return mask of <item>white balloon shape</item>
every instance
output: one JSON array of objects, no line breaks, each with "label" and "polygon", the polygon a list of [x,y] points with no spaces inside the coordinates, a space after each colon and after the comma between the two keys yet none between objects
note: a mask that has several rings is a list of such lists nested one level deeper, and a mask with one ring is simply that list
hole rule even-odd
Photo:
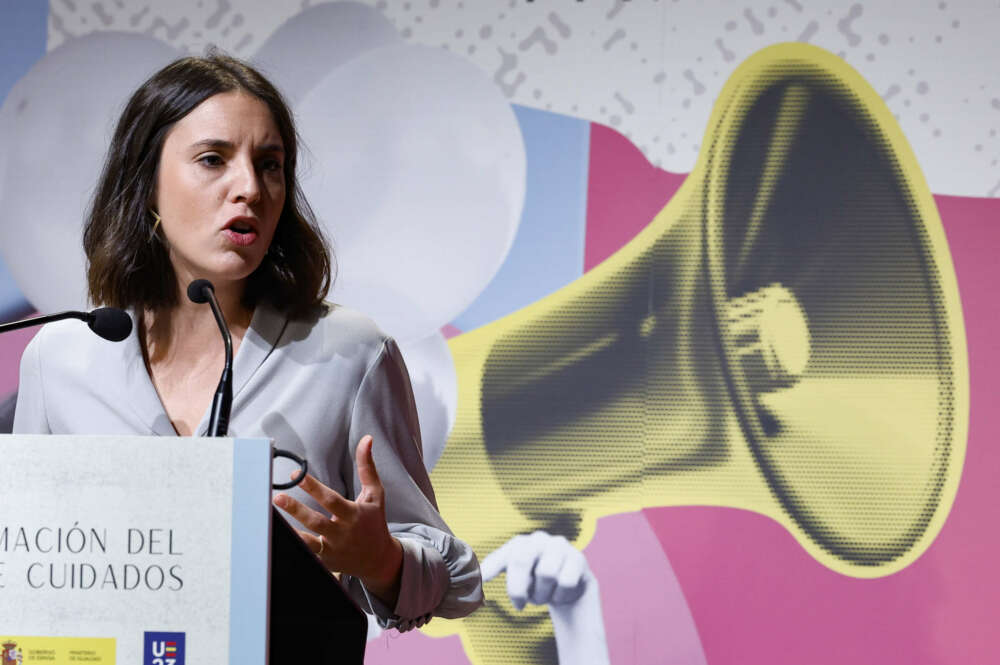
[{"label": "white balloon shape", "polygon": [[304,170],[303,188],[335,246],[340,271],[331,299],[371,314],[387,332],[403,342],[427,337],[460,314],[481,292],[496,273],[511,247],[520,219],[525,193],[525,150],[516,117],[498,88],[478,69],[441,49],[402,45],[369,50],[331,72],[302,101],[298,109],[301,132],[315,162]]},{"label": "white balloon shape", "polygon": [[457,389],[457,377],[452,356],[446,340],[439,331],[421,340],[399,345],[409,373],[419,417],[425,467],[430,471],[440,457],[455,420],[458,396]]},{"label": "white balloon shape", "polygon": [[7,140],[0,151],[0,252],[13,277],[29,301],[40,311],[83,308],[86,303],[85,257],[82,248],[82,223],[118,116],[131,92],[154,72],[181,54],[153,38],[123,33],[100,32],[69,41],[42,58],[11,90],[0,112],[0,125]]},{"label": "white balloon shape", "polygon": [[315,5],[288,19],[262,44],[252,59],[292,103],[299,101],[331,70],[365,51],[401,41],[395,27],[377,10],[356,2],[340,2]]}]

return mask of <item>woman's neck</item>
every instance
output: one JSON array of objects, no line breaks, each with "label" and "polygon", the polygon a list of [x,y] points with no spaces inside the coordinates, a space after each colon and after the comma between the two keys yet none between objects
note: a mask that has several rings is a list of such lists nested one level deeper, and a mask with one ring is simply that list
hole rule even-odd
[{"label": "woman's neck", "polygon": [[[210,305],[193,303],[188,299],[185,286],[178,295],[177,304],[168,308],[145,311],[143,319],[143,344],[148,364],[155,365],[165,362],[170,364],[183,359],[193,362],[206,356],[211,357],[221,353],[224,344]],[[214,290],[233,339],[234,354],[249,325],[253,311],[242,303],[243,291],[242,284],[235,288],[220,284]]]}]

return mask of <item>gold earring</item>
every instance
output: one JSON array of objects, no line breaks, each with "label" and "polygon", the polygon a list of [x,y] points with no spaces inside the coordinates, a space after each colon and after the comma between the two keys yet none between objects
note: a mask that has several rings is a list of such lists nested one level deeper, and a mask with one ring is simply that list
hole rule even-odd
[{"label": "gold earring", "polygon": [[162,220],[161,216],[157,214],[157,212],[150,208],[150,213],[153,217],[155,221],[151,231],[150,238],[156,235],[156,232]]}]

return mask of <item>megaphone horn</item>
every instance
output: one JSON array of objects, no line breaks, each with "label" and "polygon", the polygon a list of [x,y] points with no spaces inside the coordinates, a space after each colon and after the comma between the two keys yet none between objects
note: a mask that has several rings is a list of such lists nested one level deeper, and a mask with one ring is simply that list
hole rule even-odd
[{"label": "megaphone horn", "polygon": [[[968,371],[957,283],[936,208],[905,139],[877,94],[839,58],[807,44],[783,44],[765,49],[747,60],[728,81],[715,107],[697,166],[665,209],[624,248],[578,280],[534,305],[450,341],[459,379],[457,422],[433,476],[442,513],[483,555],[514,535],[538,528],[560,531],[581,546],[591,538],[597,517],[651,506],[709,505],[745,508],[780,521],[812,556],[835,571],[857,577],[886,576],[910,564],[931,544],[951,507],[964,457],[968,415]],[[472,623],[496,632],[516,620],[501,600]],[[482,643],[472,649],[487,663],[494,651]],[[502,662],[514,662],[508,632]]]}]

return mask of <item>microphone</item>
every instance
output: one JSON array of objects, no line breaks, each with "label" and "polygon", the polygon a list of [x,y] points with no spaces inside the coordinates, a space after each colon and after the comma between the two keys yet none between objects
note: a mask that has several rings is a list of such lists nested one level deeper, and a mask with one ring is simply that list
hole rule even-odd
[{"label": "microphone", "polygon": [[89,328],[101,337],[109,341],[117,342],[126,339],[132,331],[132,321],[126,312],[120,309],[111,307],[100,307],[89,312],[69,311],[41,316],[0,325],[0,334],[10,331],[66,319],[78,319],[86,322]]},{"label": "microphone", "polygon": [[89,328],[102,338],[115,342],[122,341],[128,337],[132,330],[132,321],[126,312],[118,308],[102,307],[89,312],[86,319]]},{"label": "microphone", "polygon": [[227,435],[233,396],[232,384],[233,380],[232,375],[233,359],[231,334],[215,295],[214,288],[211,282],[205,279],[197,279],[190,283],[187,290],[188,297],[193,303],[200,304],[209,303],[211,307],[224,342],[225,350],[225,365],[218,386],[214,395],[210,416],[208,436],[215,437],[223,437]]}]

